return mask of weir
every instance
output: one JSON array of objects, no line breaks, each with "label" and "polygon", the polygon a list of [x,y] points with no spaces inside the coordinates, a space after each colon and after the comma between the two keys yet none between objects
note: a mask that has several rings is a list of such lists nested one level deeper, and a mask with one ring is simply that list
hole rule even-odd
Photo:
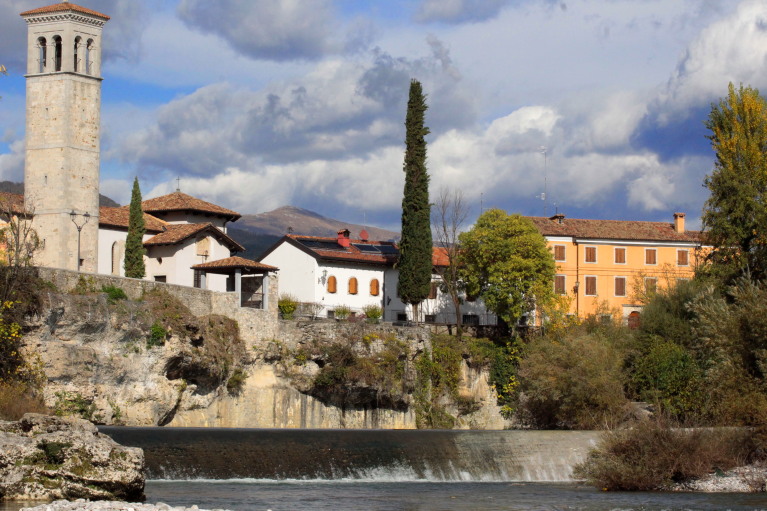
[{"label": "weir", "polygon": [[125,427],[102,426],[98,429],[120,444],[144,448],[149,479],[197,479],[336,480],[342,479],[388,481],[571,481],[573,467],[583,460],[598,439],[599,433],[588,431],[467,431],[445,430],[327,430],[269,429]]}]

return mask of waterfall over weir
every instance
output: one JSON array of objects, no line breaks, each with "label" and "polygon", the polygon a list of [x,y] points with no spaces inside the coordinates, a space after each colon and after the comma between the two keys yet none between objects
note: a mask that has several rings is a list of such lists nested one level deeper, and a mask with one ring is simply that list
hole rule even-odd
[{"label": "waterfall over weir", "polygon": [[444,430],[317,430],[283,429],[171,428],[99,427],[100,431],[110,436],[120,444],[144,448],[149,479],[194,479],[337,480],[342,479],[388,481],[565,481],[571,479],[573,466],[583,460],[598,438],[597,432],[561,431],[466,431]]}]

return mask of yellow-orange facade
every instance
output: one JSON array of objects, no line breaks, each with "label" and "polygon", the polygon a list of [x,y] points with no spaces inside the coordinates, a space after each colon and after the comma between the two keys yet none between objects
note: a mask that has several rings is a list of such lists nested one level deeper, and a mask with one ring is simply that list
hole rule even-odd
[{"label": "yellow-orange facade", "polygon": [[680,280],[692,278],[700,253],[700,231],[685,231],[684,214],[676,212],[673,223],[657,222],[569,219],[559,213],[551,218],[531,217],[533,222],[546,239],[556,263],[555,292],[570,298],[570,312],[580,317],[600,313],[616,312],[624,318],[634,317],[641,309],[643,297],[654,289],[673,285]]}]

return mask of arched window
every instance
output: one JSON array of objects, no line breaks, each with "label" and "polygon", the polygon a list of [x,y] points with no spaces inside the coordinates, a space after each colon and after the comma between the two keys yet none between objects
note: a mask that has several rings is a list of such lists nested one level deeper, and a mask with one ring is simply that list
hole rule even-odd
[{"label": "arched window", "polygon": [[120,271],[120,246],[118,241],[116,241],[112,244],[111,255],[111,273],[114,275],[119,275]]},{"label": "arched window", "polygon": [[93,39],[89,39],[86,44],[85,59],[85,71],[88,75],[92,74],[91,55],[91,50],[92,52],[94,42]]},{"label": "arched window", "polygon": [[73,68],[74,72],[79,72],[80,70],[78,55],[78,49],[80,45],[81,40],[81,36],[79,36],[75,38],[74,47]]},{"label": "arched window", "polygon": [[54,62],[55,66],[54,68],[56,72],[62,71],[62,40],[60,36],[54,36],[53,40],[55,47],[55,55]]},{"label": "arched window", "polygon": [[327,281],[327,292],[330,293],[336,293],[337,291],[337,281],[335,276],[330,276]]},{"label": "arched window", "polygon": [[357,278],[353,277],[349,279],[348,286],[348,294],[355,295],[356,295],[358,291],[358,287]]},{"label": "arched window", "polygon": [[38,57],[39,61],[39,73],[44,73],[46,68],[47,52],[47,42],[45,37],[41,37],[38,39],[39,53]]},{"label": "arched window", "polygon": [[380,287],[379,280],[377,279],[372,279],[370,283],[370,292],[371,296],[378,296],[380,291]]}]

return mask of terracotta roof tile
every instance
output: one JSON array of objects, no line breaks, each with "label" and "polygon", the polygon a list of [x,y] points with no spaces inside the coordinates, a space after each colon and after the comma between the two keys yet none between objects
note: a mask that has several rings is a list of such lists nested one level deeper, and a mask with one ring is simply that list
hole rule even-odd
[{"label": "terracotta roof tile", "polygon": [[543,236],[565,236],[581,238],[644,241],[663,241],[672,242],[695,243],[701,241],[701,232],[688,230],[683,233],[676,233],[673,223],[641,221],[603,220],[576,219],[566,218],[560,223],[555,219],[543,217],[526,217],[531,219]]},{"label": "terracotta roof tile", "polygon": [[209,223],[201,224],[166,224],[166,231],[160,233],[145,241],[143,246],[148,246],[171,245],[179,243],[191,237],[206,231],[217,237],[232,249],[241,252],[245,250],[243,246],[238,243],[221,230]]},{"label": "terracotta roof tile", "polygon": [[279,268],[236,256],[231,257],[214,261],[198,264],[192,266],[193,269],[214,270],[232,269],[241,268],[247,270],[262,270],[275,271]]},{"label": "terracotta roof tile", "polygon": [[86,8],[69,2],[63,2],[55,4],[30,10],[20,13],[21,16],[53,13],[57,12],[72,11],[91,15],[99,17],[105,20],[110,20],[109,16],[91,9]]},{"label": "terracotta roof tile", "polygon": [[[99,225],[104,226],[128,229],[129,223],[129,210],[121,207],[100,207],[99,220]],[[149,214],[144,213],[144,218],[146,231],[158,233],[163,232],[169,224]]]},{"label": "terracotta roof tile", "polygon": [[173,193],[143,201],[142,206],[143,210],[150,213],[159,213],[175,211],[192,211],[221,216],[230,217],[232,222],[242,217],[239,213],[177,191]]},{"label": "terracotta roof tile", "polygon": [[24,196],[21,194],[17,194],[5,192],[0,192],[0,212],[5,214],[9,212],[16,215],[22,215],[27,213],[24,206]]}]

